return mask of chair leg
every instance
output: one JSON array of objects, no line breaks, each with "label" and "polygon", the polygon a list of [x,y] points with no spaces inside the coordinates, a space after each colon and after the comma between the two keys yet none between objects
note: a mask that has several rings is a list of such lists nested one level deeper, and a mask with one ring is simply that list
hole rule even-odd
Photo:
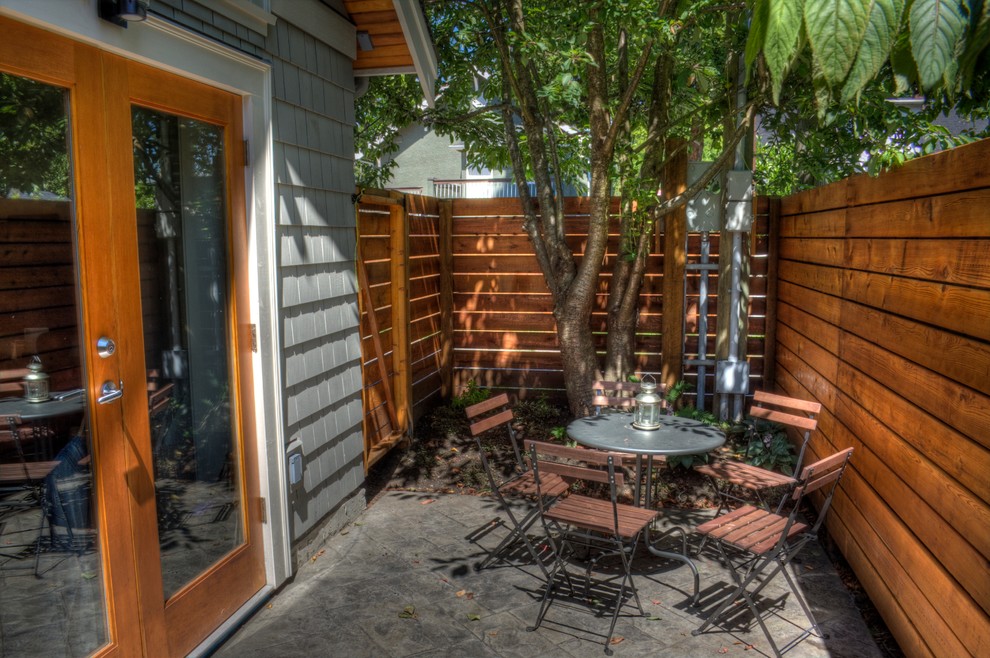
[{"label": "chair leg", "polygon": [[517,541],[522,541],[536,564],[547,578],[548,572],[527,533],[529,529],[539,517],[539,509],[534,507],[521,521],[517,521],[508,505],[503,502],[503,509],[512,524],[512,528],[509,533],[498,545],[494,550],[490,551],[487,557],[476,567],[480,570],[488,567],[496,560],[502,558],[504,551]]}]

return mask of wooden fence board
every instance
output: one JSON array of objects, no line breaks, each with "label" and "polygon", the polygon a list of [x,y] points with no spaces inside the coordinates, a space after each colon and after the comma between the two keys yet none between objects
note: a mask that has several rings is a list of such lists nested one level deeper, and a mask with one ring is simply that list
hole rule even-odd
[{"label": "wooden fence board", "polygon": [[[990,440],[986,431],[990,424],[990,258],[990,171],[980,164],[990,158],[990,142],[985,141],[912,162],[879,178],[860,177],[781,200],[776,388],[805,394],[824,403],[818,431],[825,443],[814,439],[811,453],[848,443],[855,446],[852,477],[844,481],[828,524],[901,645],[909,655],[981,655],[990,649],[990,580],[986,576],[990,546]],[[825,354],[837,363],[835,370],[823,366]]]}]

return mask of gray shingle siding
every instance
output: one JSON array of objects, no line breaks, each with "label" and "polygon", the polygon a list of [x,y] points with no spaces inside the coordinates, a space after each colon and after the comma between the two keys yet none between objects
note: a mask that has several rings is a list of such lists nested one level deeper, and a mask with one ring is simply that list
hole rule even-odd
[{"label": "gray shingle siding", "polygon": [[286,438],[301,440],[305,466],[303,486],[293,497],[292,521],[295,540],[319,526],[322,520],[360,491],[364,480],[360,355],[355,267],[355,217],[351,199],[353,188],[353,76],[350,60],[304,31],[280,18],[269,34],[265,49],[273,64],[273,126],[278,214],[276,233],[279,246]]},{"label": "gray shingle siding", "polygon": [[150,7],[150,12],[200,34],[257,57],[262,57],[265,36],[235,22],[205,5],[192,0],[155,0]]},{"label": "gray shingle siding", "polygon": [[353,159],[354,94],[352,60],[280,16],[264,35],[211,9],[209,0],[155,0],[150,10],[157,15],[214,40],[271,62],[273,159],[276,193],[275,239],[278,245],[279,316],[283,373],[284,434],[286,441],[301,440],[304,460],[303,484],[291,492],[292,539],[297,540],[321,525],[339,524],[332,512],[353,513],[357,509],[352,500],[364,481],[359,321],[355,272],[355,214],[351,199],[354,188]]}]

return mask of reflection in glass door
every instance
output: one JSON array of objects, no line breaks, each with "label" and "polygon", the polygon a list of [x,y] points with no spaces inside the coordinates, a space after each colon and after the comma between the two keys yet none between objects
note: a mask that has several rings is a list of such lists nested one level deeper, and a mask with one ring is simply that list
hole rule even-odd
[{"label": "reflection in glass door", "polygon": [[0,72],[0,656],[85,656],[108,642],[103,570],[94,499],[94,461],[91,450],[80,320],[71,167],[68,144],[69,127],[68,94],[63,89]]},{"label": "reflection in glass door", "polygon": [[228,245],[223,127],[134,106],[132,116],[145,362],[147,366],[151,431],[163,589],[166,600],[245,541],[238,455],[232,402],[235,390],[228,349],[232,345],[227,253]]}]

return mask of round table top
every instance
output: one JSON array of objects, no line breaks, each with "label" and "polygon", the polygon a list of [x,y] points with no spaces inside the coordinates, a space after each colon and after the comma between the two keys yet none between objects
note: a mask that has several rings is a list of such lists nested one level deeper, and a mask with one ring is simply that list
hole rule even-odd
[{"label": "round table top", "polygon": [[83,412],[86,400],[85,396],[78,396],[65,400],[49,400],[42,402],[29,402],[22,397],[0,399],[0,417],[10,414],[17,415],[24,421],[33,421],[79,413]]},{"label": "round table top", "polygon": [[726,439],[724,432],[716,428],[693,419],[671,416],[661,416],[661,427],[655,430],[639,430],[632,427],[633,413],[608,413],[574,420],[567,427],[567,435],[581,445],[605,450],[643,455],[679,456],[705,453],[723,445]]}]

